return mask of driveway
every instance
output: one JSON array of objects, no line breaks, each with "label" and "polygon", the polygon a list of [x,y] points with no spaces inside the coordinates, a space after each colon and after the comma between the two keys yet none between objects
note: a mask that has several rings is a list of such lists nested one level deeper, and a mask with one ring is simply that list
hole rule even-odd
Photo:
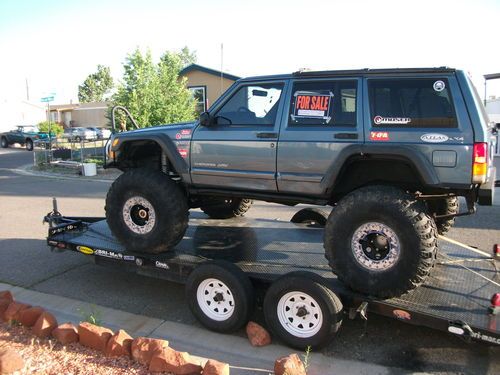
[{"label": "driveway", "polygon": [[[149,316],[199,326],[187,307],[182,286],[177,284],[99,267],[91,263],[84,257],[75,253],[54,254],[49,251],[45,244],[46,228],[41,222],[43,216],[51,210],[51,197],[57,197],[60,211],[64,214],[75,216],[104,216],[104,197],[111,183],[82,180],[63,180],[17,174],[14,170],[32,161],[32,154],[23,150],[0,150],[0,281],[36,290]],[[428,371],[446,373],[500,374],[500,349],[481,344],[467,345],[456,338],[443,333],[376,316],[370,316],[368,322],[346,320],[336,339],[331,345],[322,351],[326,357],[352,359],[415,371]],[[500,206],[490,207],[480,207],[476,215],[457,219],[457,224],[450,234],[451,238],[489,251],[494,242],[500,242]],[[289,220],[297,208],[257,202],[248,213],[249,217]],[[262,313],[257,309],[254,318],[260,321]]]}]

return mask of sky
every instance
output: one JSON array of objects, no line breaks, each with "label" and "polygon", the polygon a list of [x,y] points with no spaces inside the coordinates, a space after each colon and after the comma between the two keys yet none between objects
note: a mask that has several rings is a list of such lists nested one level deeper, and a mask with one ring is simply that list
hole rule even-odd
[{"label": "sky", "polygon": [[[78,86],[100,64],[109,66],[116,81],[122,76],[122,65],[127,54],[138,47],[144,51],[149,48],[156,60],[165,50],[178,50],[185,46],[197,52],[199,64],[219,70],[221,66],[221,42],[224,46],[223,63],[224,71],[241,76],[294,72],[301,68],[320,69],[339,69],[448,66],[463,69],[470,73],[480,94],[484,96],[484,74],[500,72],[500,43],[499,38],[500,0],[450,1],[445,0],[395,1],[389,0],[367,1],[356,0],[336,1],[255,0],[251,1],[148,0],[134,1],[97,0],[71,1],[0,0],[0,101],[25,99],[27,79],[30,99],[36,103],[48,93],[55,92],[55,104],[76,102]],[[500,96],[500,80],[488,82],[488,95]]]}]

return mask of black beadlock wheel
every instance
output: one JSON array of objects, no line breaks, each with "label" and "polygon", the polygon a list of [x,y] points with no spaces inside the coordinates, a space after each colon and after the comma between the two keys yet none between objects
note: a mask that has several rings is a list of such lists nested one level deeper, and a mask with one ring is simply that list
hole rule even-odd
[{"label": "black beadlock wheel", "polygon": [[267,325],[273,333],[287,344],[298,349],[304,349],[309,346],[313,348],[321,348],[333,340],[335,334],[341,326],[343,311],[342,303],[335,293],[326,286],[321,277],[313,273],[300,271],[289,273],[272,283],[265,296],[264,303],[264,315]]},{"label": "black beadlock wheel", "polygon": [[208,215],[211,219],[227,219],[235,217],[239,217],[243,216],[250,208],[253,203],[253,201],[249,199],[241,198],[220,198],[215,197],[207,199],[206,204],[201,205],[201,210]]},{"label": "black beadlock wheel", "polygon": [[7,137],[2,137],[0,141],[2,149],[3,148],[8,148],[8,142],[6,138]]},{"label": "black beadlock wheel", "polygon": [[201,324],[211,330],[224,333],[238,330],[247,323],[254,305],[254,293],[252,285],[247,275],[232,263],[217,260],[204,263],[195,268],[189,276],[185,287],[186,297],[189,306],[193,314]]},{"label": "black beadlock wheel", "polygon": [[[431,214],[442,215],[455,214],[459,214],[459,201],[458,197],[449,197],[445,199],[432,200],[427,201],[427,205]],[[455,216],[450,218],[439,218],[435,219],[436,226],[439,234],[442,235],[446,234],[452,227],[455,221]]]},{"label": "black beadlock wheel", "polygon": [[177,244],[183,237],[188,225],[188,206],[186,196],[181,187],[160,171],[146,169],[137,169],[126,172],[116,179],[110,188],[106,197],[106,219],[113,234],[128,250],[147,253],[155,254],[167,251]]},{"label": "black beadlock wheel", "polygon": [[324,238],[325,255],[333,271],[347,286],[356,291],[381,298],[388,298],[401,295],[415,288],[424,282],[434,265],[437,249],[437,229],[434,221],[428,213],[424,202],[415,200],[412,196],[397,188],[388,186],[368,186],[352,192],[339,201],[330,215],[325,229]]}]

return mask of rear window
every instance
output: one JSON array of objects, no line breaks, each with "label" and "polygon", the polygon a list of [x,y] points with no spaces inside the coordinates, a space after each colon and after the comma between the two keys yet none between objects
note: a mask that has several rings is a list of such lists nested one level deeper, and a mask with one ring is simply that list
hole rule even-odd
[{"label": "rear window", "polygon": [[322,81],[320,82],[298,82],[294,84],[292,93],[288,126],[356,126],[356,115],[357,81]]},{"label": "rear window", "polygon": [[370,80],[368,84],[372,126],[377,127],[430,128],[453,128],[458,126],[447,79],[425,78],[427,79],[406,79]]}]

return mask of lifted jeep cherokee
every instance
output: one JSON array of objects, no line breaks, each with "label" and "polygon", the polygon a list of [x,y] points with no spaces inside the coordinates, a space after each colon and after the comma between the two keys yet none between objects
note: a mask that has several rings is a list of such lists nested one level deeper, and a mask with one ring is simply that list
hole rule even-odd
[{"label": "lifted jeep cherokee", "polygon": [[[106,199],[106,216],[113,234],[130,250],[151,253],[166,252],[182,239],[188,224],[188,209],[200,207],[211,218],[228,218],[243,215],[249,208],[253,199],[292,205],[303,203],[333,206],[324,230],[325,254],[334,273],[354,290],[382,298],[400,295],[422,283],[429,274],[435,262],[439,234],[449,231],[455,216],[474,213],[475,202],[492,205],[496,170],[492,166],[493,135],[481,102],[469,78],[463,71],[447,68],[425,68],[303,72],[292,74],[246,78],[238,81],[195,122],[148,128],[116,134],[110,140],[108,167],[116,167],[125,172],[111,186]],[[468,207],[459,213],[458,199],[464,196]]]}]

